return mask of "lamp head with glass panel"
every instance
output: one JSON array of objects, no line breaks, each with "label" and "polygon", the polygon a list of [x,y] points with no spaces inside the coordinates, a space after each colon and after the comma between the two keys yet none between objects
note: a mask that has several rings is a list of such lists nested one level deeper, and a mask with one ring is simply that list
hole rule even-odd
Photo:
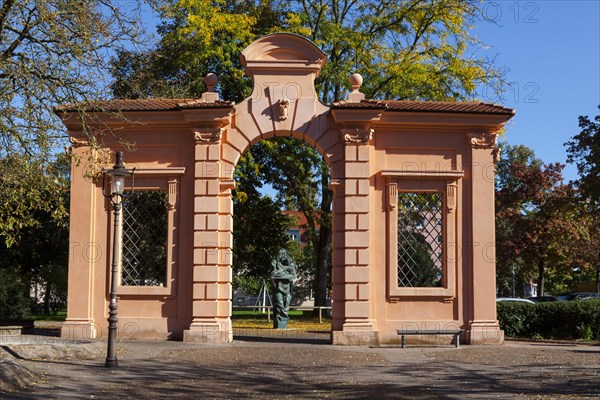
[{"label": "lamp head with glass panel", "polygon": [[[123,151],[116,151],[116,161],[113,168],[104,172],[104,179],[108,176],[110,177],[111,181],[109,194],[104,193],[104,196],[110,198],[113,204],[119,204],[122,200],[125,187],[125,176],[130,175],[133,177],[134,170],[130,170],[126,169],[123,160]],[[103,185],[104,189],[106,186],[104,183]]]}]

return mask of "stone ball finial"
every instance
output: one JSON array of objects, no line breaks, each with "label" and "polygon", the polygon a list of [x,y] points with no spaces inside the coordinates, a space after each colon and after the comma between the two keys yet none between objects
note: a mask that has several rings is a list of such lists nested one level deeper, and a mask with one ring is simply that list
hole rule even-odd
[{"label": "stone ball finial", "polygon": [[363,82],[363,78],[359,73],[355,73],[350,76],[349,80],[351,85],[352,91],[348,94],[347,101],[352,102],[359,102],[365,99],[365,95],[359,91],[360,88]]},{"label": "stone ball finial", "polygon": [[360,74],[356,73],[355,73],[350,76],[349,80],[353,91],[358,91],[361,86],[363,82],[363,78]]},{"label": "stone ball finial", "polygon": [[207,91],[210,92],[214,92],[214,90],[218,82],[218,78],[216,74],[212,73],[209,73],[205,76],[204,81],[207,87]]}]

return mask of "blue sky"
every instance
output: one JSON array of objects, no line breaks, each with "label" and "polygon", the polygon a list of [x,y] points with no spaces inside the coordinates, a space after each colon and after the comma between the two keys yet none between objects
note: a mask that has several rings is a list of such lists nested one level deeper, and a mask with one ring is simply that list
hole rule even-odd
[{"label": "blue sky", "polygon": [[[580,1],[547,1],[486,1],[483,7],[483,16],[495,23],[480,22],[472,31],[482,42],[489,46],[488,53],[497,55],[496,63],[509,69],[507,79],[514,84],[501,101],[482,92],[480,98],[516,109],[518,115],[508,124],[505,139],[511,144],[523,144],[533,149],[538,157],[545,162],[566,162],[566,148],[562,145],[571,137],[579,132],[578,115],[587,115],[592,118],[600,112],[597,107],[600,103],[600,0]],[[577,172],[575,166],[567,166],[564,175],[567,180],[577,178]]]}]

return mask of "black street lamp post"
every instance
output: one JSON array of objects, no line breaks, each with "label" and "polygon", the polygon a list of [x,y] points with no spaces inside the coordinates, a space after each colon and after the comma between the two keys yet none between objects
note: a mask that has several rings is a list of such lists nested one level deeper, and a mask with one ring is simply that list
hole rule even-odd
[{"label": "black street lamp post", "polygon": [[[122,242],[121,219],[122,202],[123,198],[125,183],[125,177],[128,175],[133,175],[133,172],[126,169],[123,163],[123,153],[119,150],[116,154],[116,162],[112,169],[104,172],[104,179],[108,176],[111,178],[109,194],[102,194],[110,199],[113,205],[114,216],[113,247],[110,286],[110,295],[108,325],[108,335],[107,356],[105,366],[109,368],[114,368],[118,367],[118,363],[115,344],[117,337],[118,322],[117,311],[117,282]],[[105,190],[106,185],[103,185],[103,190]]]}]

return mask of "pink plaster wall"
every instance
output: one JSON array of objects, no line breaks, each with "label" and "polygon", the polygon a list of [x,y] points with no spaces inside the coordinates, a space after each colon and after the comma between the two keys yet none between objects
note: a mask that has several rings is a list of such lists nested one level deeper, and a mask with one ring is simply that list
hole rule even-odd
[{"label": "pink plaster wall", "polygon": [[[188,341],[220,343],[232,341],[231,314],[231,250],[233,245],[231,192],[234,168],[241,155],[255,142],[274,136],[292,136],[316,146],[331,167],[334,194],[333,275],[333,343],[354,345],[398,343],[397,328],[461,328],[467,330],[464,339],[472,343],[502,343],[503,337],[496,320],[494,254],[489,245],[494,243],[493,154],[496,133],[510,116],[423,112],[394,112],[381,109],[328,107],[320,103],[313,84],[326,58],[311,42],[294,35],[278,34],[261,38],[244,51],[241,59],[254,83],[253,95],[236,106],[215,108],[207,106],[218,97],[213,93],[205,94],[206,107],[167,111],[125,112],[125,122],[107,113],[95,114],[102,124],[116,129],[117,134],[135,145],[130,148],[122,147],[111,134],[99,136],[109,151],[124,150],[127,167],[136,167],[147,176],[177,177],[177,201],[173,217],[172,282],[160,293],[119,294],[120,338],[182,338]],[[106,330],[111,223],[108,202],[102,197],[99,184],[83,178],[86,163],[73,164],[72,181],[68,316],[62,332],[63,337],[104,337]],[[446,216],[452,228],[447,252],[452,260],[445,288],[430,290],[395,289],[390,281],[390,268],[395,268],[390,229],[394,209],[390,207],[391,185],[399,189],[441,188],[454,205]],[[74,140],[73,152],[84,160],[89,149],[85,141]],[[93,242],[100,250],[94,258],[83,257],[79,248]],[[73,138],[81,138],[80,127],[67,116],[65,122]],[[278,104],[286,100],[289,104],[285,118],[279,113]],[[348,101],[361,101],[360,92],[354,92]],[[448,342],[450,337],[422,339]]]}]

